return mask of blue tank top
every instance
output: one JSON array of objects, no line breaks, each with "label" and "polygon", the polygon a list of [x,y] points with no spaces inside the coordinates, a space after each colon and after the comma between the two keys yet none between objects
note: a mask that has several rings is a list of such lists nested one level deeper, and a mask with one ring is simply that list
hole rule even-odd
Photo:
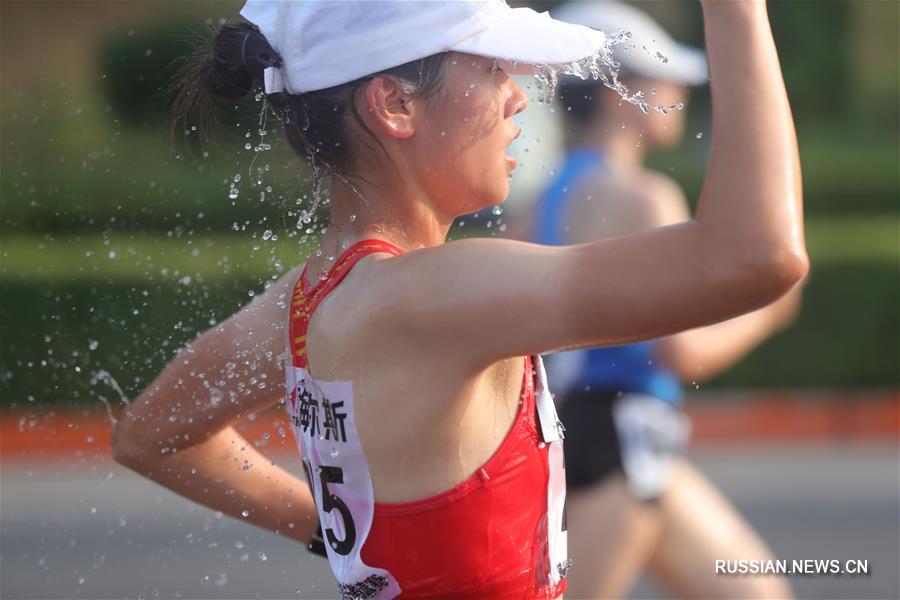
[{"label": "blue tank top", "polygon": [[[613,390],[628,393],[642,393],[654,396],[671,404],[680,404],[682,396],[679,380],[674,373],[654,358],[656,342],[650,341],[633,344],[561,353],[572,364],[577,364],[577,370],[571,380],[569,389],[580,391],[588,386],[595,390]],[[560,172],[537,202],[534,242],[546,245],[563,245],[567,243],[564,218],[571,198],[571,194],[586,174],[607,168],[603,152],[594,148],[580,148],[569,153]]]}]

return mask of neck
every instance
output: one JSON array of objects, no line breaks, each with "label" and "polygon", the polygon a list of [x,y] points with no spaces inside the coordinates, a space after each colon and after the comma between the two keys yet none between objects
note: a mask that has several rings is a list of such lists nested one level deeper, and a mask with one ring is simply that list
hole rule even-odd
[{"label": "neck", "polygon": [[331,187],[331,209],[332,223],[323,237],[321,246],[326,252],[336,248],[338,254],[352,244],[365,239],[382,239],[404,250],[436,246],[443,243],[453,221],[453,216],[441,215],[424,192],[414,186],[369,183],[369,179],[356,178],[349,180],[334,178]]}]

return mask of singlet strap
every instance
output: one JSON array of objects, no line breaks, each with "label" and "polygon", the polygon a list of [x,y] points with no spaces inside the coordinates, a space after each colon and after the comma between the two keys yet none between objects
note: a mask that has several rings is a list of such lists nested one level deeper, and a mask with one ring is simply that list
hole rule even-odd
[{"label": "singlet strap", "polygon": [[306,336],[309,323],[315,311],[328,294],[337,287],[361,259],[371,254],[386,253],[394,256],[404,253],[401,249],[383,240],[370,239],[355,243],[345,250],[323,277],[319,277],[314,285],[310,284],[307,273],[309,264],[308,261],[293,289],[290,317],[290,346],[292,361],[295,366],[308,369],[308,362],[306,352]]}]

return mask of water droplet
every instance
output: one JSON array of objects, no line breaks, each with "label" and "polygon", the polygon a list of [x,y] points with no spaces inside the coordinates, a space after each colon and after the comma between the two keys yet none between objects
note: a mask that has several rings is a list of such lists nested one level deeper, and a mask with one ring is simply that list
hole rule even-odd
[{"label": "water droplet", "polygon": [[246,518],[247,517],[249,517],[250,513],[250,511],[245,509],[246,510],[241,511],[241,515]]},{"label": "water droplet", "polygon": [[262,237],[262,239],[268,241],[273,236],[273,232],[271,230],[267,229],[263,232]]},{"label": "water droplet", "polygon": [[698,132],[695,137],[699,140],[703,138],[703,132]]},{"label": "water droplet", "polygon": [[99,345],[99,342],[95,340],[89,340],[88,347],[90,351],[96,350]]},{"label": "water droplet", "polygon": [[339,457],[338,456],[340,452],[339,449],[335,444],[330,451],[330,456],[333,458]]},{"label": "water droplet", "polygon": [[267,554],[261,551],[257,553],[258,558],[261,562],[265,562],[269,559],[268,558]]}]

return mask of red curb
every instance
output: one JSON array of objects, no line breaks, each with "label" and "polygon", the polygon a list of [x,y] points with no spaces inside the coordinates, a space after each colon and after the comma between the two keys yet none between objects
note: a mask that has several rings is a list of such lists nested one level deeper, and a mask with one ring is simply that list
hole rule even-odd
[{"label": "red curb", "polygon": [[807,394],[772,392],[749,396],[737,402],[729,401],[706,402],[688,401],[686,411],[693,420],[693,439],[695,443],[759,442],[780,440],[791,441],[867,440],[900,441],[900,394],[896,390],[876,393],[847,392]]},{"label": "red curb", "polygon": [[[708,444],[784,441],[807,442],[846,441],[900,441],[900,391],[879,392],[845,392],[810,394],[775,392],[742,395],[740,399],[719,399],[714,403],[706,399],[689,399],[686,410],[693,422],[692,442],[697,445]],[[0,458],[7,460],[79,459],[89,455],[110,456],[112,428],[105,411],[0,411]],[[238,424],[238,430],[262,451],[284,458],[297,456],[295,442],[281,408],[274,408]]]}]

